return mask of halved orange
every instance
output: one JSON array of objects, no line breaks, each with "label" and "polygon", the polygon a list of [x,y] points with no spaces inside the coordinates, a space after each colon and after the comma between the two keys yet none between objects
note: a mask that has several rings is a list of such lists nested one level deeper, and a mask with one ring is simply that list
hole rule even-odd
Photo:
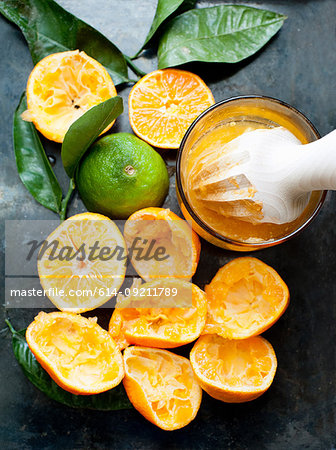
[{"label": "halved orange", "polygon": [[95,394],[111,389],[120,383],[124,375],[124,369],[122,356],[111,336],[97,324],[97,318],[88,319],[79,315],[61,312],[44,313],[40,312],[28,327],[26,333],[26,339],[29,347],[35,356],[37,360],[59,386],[71,393],[84,395]]},{"label": "halved orange", "polygon": [[129,118],[133,131],[142,139],[155,147],[164,148],[178,148],[185,133],[190,125],[201,113],[215,102],[212,93],[201,78],[190,72],[177,69],[162,69],[148,74],[139,80],[132,89],[129,96]]},{"label": "halved orange", "polygon": [[[126,222],[124,228],[124,237],[129,250],[129,256],[132,264],[136,271],[144,280],[148,281],[158,278],[177,278],[190,279],[196,271],[199,260],[201,246],[199,237],[192,229],[189,223],[178,216],[168,209],[156,207],[149,207],[140,210],[131,215]],[[137,250],[131,251],[132,246],[142,251]]]},{"label": "halved orange", "polygon": [[[99,62],[85,54],[83,51],[76,50],[51,54],[37,63],[29,77],[27,85],[27,101],[28,111],[23,113],[23,119],[32,121],[36,127],[46,138],[61,143],[70,125],[89,109],[94,106],[116,95],[116,89],[110,76],[106,70]],[[110,123],[104,132],[112,126],[114,122]]]},{"label": "halved orange", "polygon": [[194,419],[200,407],[202,395],[202,391],[196,380],[188,359],[165,350],[133,346],[128,348],[124,351],[125,375],[123,382],[128,398],[136,409],[148,420],[164,430],[174,430],[184,427]]},{"label": "halved orange", "polygon": [[249,257],[235,258],[220,269],[210,283],[204,288],[208,298],[208,313],[207,322],[202,334],[216,333],[226,338],[237,339],[243,339],[260,334],[274,324],[285,311],[289,303],[289,293],[288,288],[277,272],[272,268],[256,258]]},{"label": "halved orange", "polygon": [[132,294],[128,297],[118,297],[116,307],[112,315],[109,325],[109,331],[121,350],[131,344],[163,348],[174,348],[192,342],[200,335],[205,325],[207,309],[207,300],[204,292],[195,285],[183,280],[168,279],[163,281],[158,280],[129,288]]},{"label": "halved orange", "polygon": [[274,378],[277,366],[276,356],[270,343],[265,339],[259,336],[241,340],[230,340],[214,334],[200,337],[195,344],[190,354],[190,360],[197,380],[201,386],[208,394],[216,399],[226,402],[233,403],[238,403],[250,401],[255,399],[264,393],[270,386]]},{"label": "halved orange", "polygon": [[48,237],[45,244],[41,247],[38,257],[38,271],[41,284],[47,296],[58,309],[75,313],[80,313],[94,309],[106,303],[118,290],[124,281],[126,269],[127,250],[124,239],[117,226],[112,220],[102,215],[93,213],[83,213],[70,217],[58,226]]}]

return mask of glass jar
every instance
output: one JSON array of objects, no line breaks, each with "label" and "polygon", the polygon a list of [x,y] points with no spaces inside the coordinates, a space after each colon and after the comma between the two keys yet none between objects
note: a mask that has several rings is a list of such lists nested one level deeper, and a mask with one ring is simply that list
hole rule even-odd
[{"label": "glass jar", "polygon": [[284,242],[295,235],[309,224],[319,211],[324,201],[326,194],[325,190],[312,192],[307,206],[299,218],[290,223],[281,225],[271,224],[252,224],[236,218],[222,216],[202,209],[193,197],[188,178],[192,165],[198,150],[207,148],[207,144],[211,145],[211,140],[216,132],[218,137],[227,126],[234,132],[236,127],[237,135],[242,134],[238,129],[242,129],[244,124],[254,124],[255,128],[271,128],[275,126],[281,126],[287,129],[297,137],[303,144],[311,142],[319,138],[319,134],[310,121],[300,112],[286,103],[269,97],[251,96],[243,96],[228,99],[217,103],[206,110],[195,120],[186,133],[181,143],[177,158],[176,181],[177,197],[184,217],[192,222],[193,229],[202,237],[213,244],[226,249],[240,251],[250,251],[268,247]]}]

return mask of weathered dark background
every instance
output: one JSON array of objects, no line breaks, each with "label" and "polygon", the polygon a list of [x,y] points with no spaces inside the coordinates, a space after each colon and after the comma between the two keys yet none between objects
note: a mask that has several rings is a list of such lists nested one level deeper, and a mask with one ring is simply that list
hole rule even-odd
[{"label": "weathered dark background", "polygon": [[[267,393],[259,399],[248,404],[230,405],[216,401],[205,394],[198,416],[187,428],[173,432],[164,432],[149,423],[135,411],[105,412],[74,410],[53,402],[41,393],[25,378],[12,353],[10,332],[1,330],[0,366],[1,374],[0,401],[0,446],[5,449],[80,449],[125,448],[148,449],[173,448],[209,449],[216,448],[245,449],[331,449],[336,447],[335,395],[336,391],[336,283],[335,279],[336,267],[336,195],[329,194],[322,211],[311,226],[289,243],[254,254],[277,269],[289,285],[291,296],[291,306],[276,325],[265,334],[274,347],[278,358],[278,369],[274,383]],[[336,127],[336,0],[267,0],[243,2],[250,5],[268,8],[288,15],[288,19],[280,32],[261,53],[238,65],[195,64],[187,67],[203,77],[212,90],[216,100],[243,94],[262,94],[277,97],[295,106],[310,118],[322,135]],[[19,30],[0,17],[1,165],[1,229],[3,233],[5,219],[53,219],[55,215],[36,203],[22,185],[17,175],[12,146],[12,116],[32,67],[29,51]],[[61,0],[61,5],[103,32],[127,54],[134,54],[144,40],[155,10],[155,0]],[[202,288],[211,279],[219,267],[236,255],[202,242],[202,254],[195,280]],[[7,312],[16,328],[24,328],[32,319],[37,311],[12,311]],[[66,177],[61,166],[59,147],[48,144],[47,153],[57,156],[56,172],[66,189]],[[147,72],[157,68],[154,53],[148,52],[137,64]],[[173,175],[170,194],[165,205],[178,212]],[[112,131],[131,131],[126,111]],[[81,212],[85,208],[76,196],[69,213]],[[164,154],[173,171],[175,150]],[[198,8],[226,2],[198,1]],[[120,93],[126,101],[130,89],[125,87]],[[6,313],[2,308],[1,328],[5,328],[3,318]],[[3,244],[0,263],[4,269]]]}]

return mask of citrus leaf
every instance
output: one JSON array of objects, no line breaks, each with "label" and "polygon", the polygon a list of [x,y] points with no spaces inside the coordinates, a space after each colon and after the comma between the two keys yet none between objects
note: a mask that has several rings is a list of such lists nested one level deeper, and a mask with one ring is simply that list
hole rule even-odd
[{"label": "citrus leaf", "polygon": [[159,29],[167,19],[178,14],[193,8],[195,6],[196,0],[158,0],[157,6],[154,18],[150,29],[148,34],[142,47],[137,54],[141,52],[143,48],[147,47],[149,43],[152,39]]},{"label": "citrus leaf", "polygon": [[62,220],[63,222],[66,218],[68,206],[71,199],[74,191],[76,187],[75,182],[73,178],[71,178],[70,181],[68,190],[66,194],[61,203],[60,213],[59,213],[61,222]]},{"label": "citrus leaf", "polygon": [[115,85],[129,81],[127,74],[127,65],[124,57],[118,48],[99,32],[92,27],[65,10],[52,0],[0,0],[0,11],[6,18],[14,23],[20,28],[26,39],[31,53],[34,64],[46,56],[53,53],[79,49],[83,51],[100,62],[105,66],[112,78]]},{"label": "citrus leaf", "polygon": [[54,173],[45,152],[33,123],[24,121],[20,116],[27,108],[25,92],[21,97],[20,102],[14,114],[13,131],[14,148],[17,168],[20,179],[36,201],[45,207],[57,213],[60,212],[62,197],[62,190]]},{"label": "citrus leaf", "polygon": [[77,165],[87,150],[110,123],[123,112],[123,102],[121,96],[115,96],[91,108],[74,122],[70,127],[65,136],[63,141],[61,153],[64,168],[70,178],[73,178]]},{"label": "citrus leaf", "polygon": [[11,326],[12,336],[12,342],[14,354],[23,371],[26,376],[35,387],[52,399],[69,407],[102,410],[115,410],[128,409],[132,408],[122,384],[104,393],[92,395],[75,395],[68,392],[59,387],[37,361],[35,357],[29,348],[25,338],[25,329],[17,332]]},{"label": "citrus leaf", "polygon": [[181,15],[169,22],[159,43],[158,53],[159,69],[178,65],[193,61],[213,62],[236,63],[254,54],[270,40],[282,26],[286,16],[274,12],[241,5],[223,5],[214,7],[191,10]]}]

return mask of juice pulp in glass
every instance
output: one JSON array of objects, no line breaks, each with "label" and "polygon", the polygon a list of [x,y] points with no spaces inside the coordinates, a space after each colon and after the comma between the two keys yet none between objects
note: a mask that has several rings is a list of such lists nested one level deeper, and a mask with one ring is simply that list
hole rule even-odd
[{"label": "juice pulp in glass", "polygon": [[[221,123],[214,128],[209,130],[199,139],[194,144],[189,150],[185,163],[184,172],[184,182],[185,194],[190,205],[196,214],[202,221],[216,232],[223,236],[232,240],[249,243],[257,243],[270,241],[279,239],[298,229],[312,213],[320,195],[319,191],[311,193],[310,200],[306,208],[298,218],[291,222],[279,225],[272,223],[252,223],[238,218],[223,214],[215,204],[209,207],[209,203],[204,201],[199,191],[194,190],[195,181],[200,171],[216,159],[221,153],[225,151],[225,144],[244,133],[258,129],[272,128],[279,125],[267,120],[262,121],[239,117],[239,120],[228,120]],[[303,144],[308,142],[302,134],[289,129]]]}]

